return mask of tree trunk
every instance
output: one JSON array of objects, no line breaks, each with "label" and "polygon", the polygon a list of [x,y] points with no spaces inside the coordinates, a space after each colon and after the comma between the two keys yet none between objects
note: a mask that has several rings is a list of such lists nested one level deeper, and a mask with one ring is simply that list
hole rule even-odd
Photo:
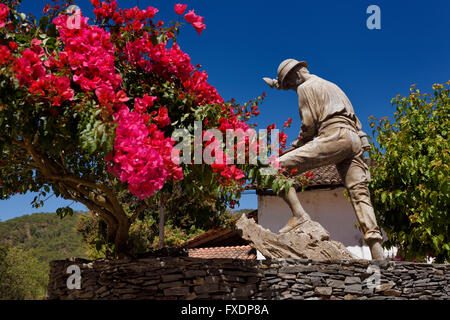
[{"label": "tree trunk", "polygon": [[114,244],[116,236],[117,232],[117,224],[110,224],[106,223],[107,227],[107,241]]},{"label": "tree trunk", "polygon": [[159,212],[159,249],[163,248],[164,247],[165,225],[165,212],[163,200],[162,201],[163,197],[161,196]]},{"label": "tree trunk", "polygon": [[129,221],[123,222],[124,223],[119,223],[116,233],[114,244],[115,246],[115,251],[120,259],[124,257],[129,253],[128,250],[129,249],[128,244],[129,233],[130,225]]},{"label": "tree trunk", "polygon": [[64,161],[64,157],[61,153],[61,159],[50,156],[44,151],[38,150],[38,134],[33,137],[22,137],[24,141],[14,141],[17,145],[27,152],[32,159],[33,164],[43,177],[45,177],[49,184],[63,196],[63,198],[77,201],[84,204],[90,210],[98,215],[107,224],[107,238],[108,242],[113,242],[115,246],[115,253],[120,256],[126,256],[129,252],[129,248],[128,243],[130,226],[133,220],[129,218],[118,200],[117,196],[110,187],[107,182],[100,183],[90,176],[85,176],[81,177],[77,174],[72,173],[66,166]]}]

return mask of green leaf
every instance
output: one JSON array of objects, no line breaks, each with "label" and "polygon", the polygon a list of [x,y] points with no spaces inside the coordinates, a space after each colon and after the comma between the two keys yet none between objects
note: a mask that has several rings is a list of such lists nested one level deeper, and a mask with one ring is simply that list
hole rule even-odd
[{"label": "green leaf", "polygon": [[74,212],[73,209],[67,206],[68,207],[58,208],[56,211],[57,216],[58,216],[62,219],[67,216],[69,215],[72,216]]},{"label": "green leaf", "polygon": [[290,179],[285,183],[285,192],[287,196],[288,194],[288,193],[290,189],[293,185],[294,184],[294,180]]},{"label": "green leaf", "polygon": [[248,179],[251,180],[254,178],[255,172],[255,168],[251,168],[249,171],[248,175]]},{"label": "green leaf", "polygon": [[264,175],[263,182],[263,186],[265,187],[269,187],[269,184],[272,177],[270,175],[266,175],[265,177]]},{"label": "green leaf", "polygon": [[382,203],[385,203],[386,201],[388,192],[384,191],[383,193],[382,191],[381,198]]},{"label": "green leaf", "polygon": [[432,239],[434,246],[439,249],[440,241],[438,237],[437,236],[433,236]]},{"label": "green leaf", "polygon": [[272,188],[273,192],[278,193],[279,190],[281,186],[280,187],[280,182],[282,183],[283,181],[278,179],[274,179],[273,183],[272,184]]}]

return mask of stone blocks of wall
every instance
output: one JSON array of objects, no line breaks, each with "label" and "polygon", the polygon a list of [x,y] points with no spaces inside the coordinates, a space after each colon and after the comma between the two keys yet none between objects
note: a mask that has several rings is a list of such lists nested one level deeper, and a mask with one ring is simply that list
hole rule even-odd
[{"label": "stone blocks of wall", "polygon": [[[450,264],[427,264],[390,261],[346,260],[340,261],[318,262],[307,260],[290,259],[268,260],[204,259],[184,257],[163,257],[132,260],[102,260],[90,261],[78,259],[51,262],[48,299],[155,299],[159,300],[192,299],[243,299],[247,300],[286,299],[317,300],[321,299],[340,300],[380,300],[441,299],[450,300]],[[81,289],[68,289],[67,279],[72,275],[66,271],[71,264],[79,266],[81,273]]]}]

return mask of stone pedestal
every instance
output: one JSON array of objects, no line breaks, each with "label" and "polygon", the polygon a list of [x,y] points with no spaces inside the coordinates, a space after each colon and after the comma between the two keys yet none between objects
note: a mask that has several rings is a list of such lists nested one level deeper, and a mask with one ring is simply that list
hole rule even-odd
[{"label": "stone pedestal", "polygon": [[310,220],[305,222],[288,232],[280,234],[276,234],[266,229],[255,223],[254,219],[248,219],[243,214],[236,224],[237,229],[241,232],[241,236],[245,239],[251,242],[251,245],[262,253],[266,259],[282,258],[309,259],[319,261],[350,259],[354,258],[341,242],[329,240],[329,233],[318,223]]}]

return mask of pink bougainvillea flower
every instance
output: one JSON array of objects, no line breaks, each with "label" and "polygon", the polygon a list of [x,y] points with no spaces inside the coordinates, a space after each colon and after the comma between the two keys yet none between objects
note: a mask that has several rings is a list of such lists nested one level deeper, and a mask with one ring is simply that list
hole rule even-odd
[{"label": "pink bougainvillea flower", "polygon": [[147,7],[147,9],[145,11],[145,18],[149,19],[153,19],[157,12],[158,12],[160,11],[156,8],[152,7]]},{"label": "pink bougainvillea flower", "polygon": [[[170,138],[165,138],[163,132],[159,130],[155,124],[146,125],[144,115],[137,112],[131,111],[124,105],[115,115],[116,122],[118,123],[114,145],[114,156],[112,156],[113,166],[109,169],[123,182],[128,182],[129,191],[141,199],[145,199],[151,196],[163,187],[166,180],[170,179],[175,180],[179,180],[183,179],[183,175],[182,168],[178,165],[179,161],[179,151],[173,147],[175,141]],[[111,155],[108,155],[107,159],[111,161]]]},{"label": "pink bougainvillea flower", "polygon": [[145,94],[143,97],[143,99],[147,105],[147,107],[152,107],[154,103],[157,99],[157,97],[151,96]]},{"label": "pink bougainvillea flower", "polygon": [[292,118],[288,118],[288,119],[286,122],[285,120],[284,127],[285,128],[291,127],[290,126],[292,122]]},{"label": "pink bougainvillea flower", "polygon": [[179,15],[183,15],[186,9],[187,5],[185,4],[175,4],[174,8],[175,12]]},{"label": "pink bougainvillea flower", "polygon": [[[122,78],[117,72],[115,66],[115,49],[110,40],[110,32],[95,26],[90,26],[87,22],[89,18],[80,16],[80,28],[76,29],[72,29],[68,27],[67,22],[68,17],[65,15],[60,15],[52,21],[57,26],[61,39],[65,46],[64,51],[60,54],[66,54],[68,63],[73,73],[73,81],[81,87],[83,91],[92,91],[98,88],[108,88],[115,90],[121,86],[122,82]],[[115,10],[117,7],[113,0],[108,10]],[[104,1],[101,5],[105,5]]]},{"label": "pink bougainvillea flower", "polygon": [[286,148],[287,134],[283,132],[280,132],[279,135],[279,140],[281,149],[285,149]]},{"label": "pink bougainvillea flower", "polygon": [[199,35],[205,28],[205,24],[203,24],[204,18],[195,14],[194,10],[190,10],[184,17],[186,21],[194,26]]},{"label": "pink bougainvillea flower", "polygon": [[40,46],[42,42],[42,41],[35,38],[31,40],[31,49],[38,54],[39,57],[43,57],[45,54],[45,53],[44,49]]},{"label": "pink bougainvillea flower", "polygon": [[18,47],[17,43],[16,43],[12,41],[11,40],[8,44],[8,46],[9,46],[11,50],[15,51],[19,48]]},{"label": "pink bougainvillea flower", "polygon": [[142,29],[143,25],[141,21],[137,20],[135,20],[132,25],[133,26],[133,30],[136,31],[138,31]]},{"label": "pink bougainvillea flower", "polygon": [[73,89],[70,88],[70,80],[68,77],[64,77],[56,76],[52,74],[48,74],[35,81],[32,82],[29,88],[30,93],[39,94],[44,97],[45,97],[51,102],[52,106],[59,106],[65,101],[73,99],[74,93]]},{"label": "pink bougainvillea flower", "polygon": [[184,17],[187,22],[192,24],[193,23],[197,21],[198,17],[195,13],[194,10],[190,10]]},{"label": "pink bougainvillea flower", "polygon": [[90,0],[91,4],[95,7],[93,8],[98,8],[100,5],[100,1],[98,0]]},{"label": "pink bougainvillea flower", "polygon": [[154,102],[157,98],[152,96],[144,95],[142,99],[140,98],[135,98],[135,111],[142,113],[146,112],[147,108],[153,106]]},{"label": "pink bougainvillea flower", "polygon": [[171,122],[169,117],[168,116],[168,112],[167,108],[163,107],[160,107],[158,110],[158,115],[154,117],[154,119],[158,125],[158,127],[162,128],[168,125],[170,125]]},{"label": "pink bougainvillea flower", "polygon": [[1,45],[0,46],[0,65],[8,64],[10,62],[11,58],[11,53],[7,46]]},{"label": "pink bougainvillea flower", "polygon": [[206,25],[204,23],[197,21],[199,22],[195,22],[192,24],[195,29],[199,35],[203,32],[202,31],[206,28]]},{"label": "pink bougainvillea flower", "polygon": [[51,5],[50,4],[46,4],[44,7],[43,11],[42,12],[43,14],[47,14],[47,12],[51,9]]},{"label": "pink bougainvillea flower", "polygon": [[6,23],[4,22],[7,20],[9,13],[9,7],[2,3],[0,3],[0,28],[5,26]]},{"label": "pink bougainvillea flower", "polygon": [[109,2],[101,2],[101,3],[97,0],[91,0],[92,5],[95,7],[94,12],[98,19],[103,18],[112,18],[117,8],[117,1],[113,0],[108,3]]},{"label": "pink bougainvillea flower", "polygon": [[46,74],[46,70],[42,62],[39,57],[35,52],[28,48],[23,51],[21,58],[17,58],[13,63],[13,68],[16,77],[19,81],[19,85],[30,85],[33,81],[38,79]]},{"label": "pink bougainvillea flower", "polygon": [[126,94],[123,90],[120,90],[120,91],[116,93],[115,101],[118,102],[123,102],[121,103],[128,101],[129,99]]},{"label": "pink bougainvillea flower", "polygon": [[311,180],[314,179],[315,175],[313,172],[306,172],[305,175],[307,178]]},{"label": "pink bougainvillea flower", "polygon": [[[113,104],[115,96],[114,90],[110,89],[112,88],[104,87],[100,87],[95,90],[95,93],[100,103],[100,105],[105,106],[109,106]],[[79,80],[74,77],[74,81]]]}]

